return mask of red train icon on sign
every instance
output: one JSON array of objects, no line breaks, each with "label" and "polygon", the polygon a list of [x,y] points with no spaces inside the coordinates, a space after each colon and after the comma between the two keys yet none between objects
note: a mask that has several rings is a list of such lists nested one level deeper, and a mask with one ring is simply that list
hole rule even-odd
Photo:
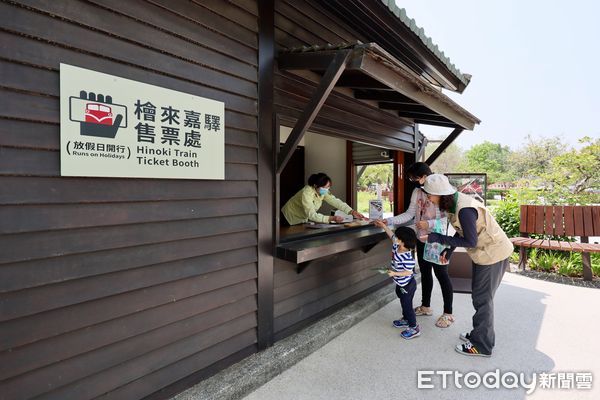
[{"label": "red train icon on sign", "polygon": [[87,103],[85,111],[85,122],[106,125],[112,125],[113,117],[112,108],[106,105],[101,104],[97,103]]},{"label": "red train icon on sign", "polygon": [[127,127],[127,107],[123,105],[113,103],[111,96],[106,96],[92,92],[81,91],[78,97],[72,96],[69,99],[69,119],[74,122],[79,122],[80,126],[80,134],[86,136],[92,136],[108,138],[115,138],[118,129]]}]

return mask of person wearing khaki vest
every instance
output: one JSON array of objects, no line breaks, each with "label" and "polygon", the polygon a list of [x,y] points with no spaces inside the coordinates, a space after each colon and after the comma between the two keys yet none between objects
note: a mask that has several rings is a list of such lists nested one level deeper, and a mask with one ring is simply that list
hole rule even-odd
[{"label": "person wearing khaki vest", "polygon": [[[449,182],[446,176],[441,174],[432,174],[427,177],[423,188],[431,202],[438,205],[441,211],[447,212],[449,221],[458,233],[453,237],[432,233],[422,238],[431,243],[435,242],[451,246],[450,250],[456,247],[465,247],[472,261],[472,299],[475,312],[473,319],[473,331],[459,335],[464,342],[456,346],[456,351],[462,354],[472,356],[491,356],[495,341],[495,335],[493,321],[493,297],[509,264],[508,260],[513,250],[513,246],[504,232],[484,205],[467,195],[458,192]],[[451,250],[445,254],[450,257]]]}]

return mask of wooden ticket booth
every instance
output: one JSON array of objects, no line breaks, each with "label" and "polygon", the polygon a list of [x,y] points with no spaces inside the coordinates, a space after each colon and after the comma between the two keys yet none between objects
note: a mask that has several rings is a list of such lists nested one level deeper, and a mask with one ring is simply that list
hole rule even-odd
[{"label": "wooden ticket booth", "polygon": [[[424,153],[426,125],[444,126],[452,131],[433,159],[464,130],[471,130],[480,121],[443,92],[463,93],[471,77],[460,72],[404,11],[387,0],[325,0],[63,1],[18,0],[1,3],[0,124],[0,392],[5,399],[164,399],[265,348],[342,307],[390,283],[372,269],[388,262],[389,247],[381,230],[370,226],[336,229],[281,229],[278,218],[283,195],[306,183],[308,174],[325,170],[334,178],[334,194],[355,208],[373,189],[357,187],[360,178],[376,165],[391,169],[386,186],[386,212],[397,214],[405,209],[412,190],[403,171]],[[223,104],[221,160],[213,165],[224,173],[209,179],[190,179],[180,176],[136,176],[119,163],[110,175],[65,173],[62,161],[65,94],[61,92],[61,63],[153,87],[180,97],[193,96]],[[128,129],[144,122],[134,103],[121,103],[118,98],[128,94],[118,87],[103,99],[82,86],[97,120],[126,107]],[[111,144],[125,127],[125,119],[114,118],[96,143]],[[164,139],[178,146],[176,131],[163,128]],[[157,143],[144,144],[154,158]]]}]

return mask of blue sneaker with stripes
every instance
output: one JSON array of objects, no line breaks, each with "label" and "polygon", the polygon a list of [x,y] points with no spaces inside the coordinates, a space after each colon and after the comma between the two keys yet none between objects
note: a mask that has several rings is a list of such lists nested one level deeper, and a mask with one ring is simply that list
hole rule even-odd
[{"label": "blue sneaker with stripes", "polygon": [[401,336],[405,339],[411,339],[417,337],[421,334],[419,325],[414,326],[416,327],[409,327],[401,333]]},{"label": "blue sneaker with stripes", "polygon": [[407,320],[403,319],[398,319],[400,320],[394,320],[393,322],[393,326],[397,328],[408,328],[409,325]]}]

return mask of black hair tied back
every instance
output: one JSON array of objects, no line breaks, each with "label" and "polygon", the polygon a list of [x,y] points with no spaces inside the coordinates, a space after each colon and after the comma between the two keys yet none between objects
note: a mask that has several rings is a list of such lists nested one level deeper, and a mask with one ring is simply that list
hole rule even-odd
[{"label": "black hair tied back", "polygon": [[325,173],[319,172],[320,173],[312,174],[308,179],[308,185],[313,186],[319,187],[323,187],[328,184],[327,183],[331,182],[331,178],[327,175]]},{"label": "black hair tied back", "polygon": [[409,166],[406,170],[406,176],[412,179],[419,178],[423,176],[428,176],[432,174],[432,172],[428,164],[427,164],[423,162],[416,162]]}]

